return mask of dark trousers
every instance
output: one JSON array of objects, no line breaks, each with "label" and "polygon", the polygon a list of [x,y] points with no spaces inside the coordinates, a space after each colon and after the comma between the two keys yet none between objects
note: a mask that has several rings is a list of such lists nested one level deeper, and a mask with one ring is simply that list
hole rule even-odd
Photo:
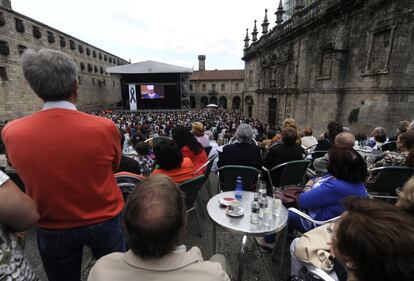
[{"label": "dark trousers", "polygon": [[38,228],[37,234],[38,246],[44,267],[49,281],[81,281],[81,269],[83,248],[84,244],[91,248],[93,254],[96,259],[113,252],[125,252],[125,243],[124,234],[121,222],[121,214],[111,219],[101,223],[78,228],[59,230],[53,230]]}]

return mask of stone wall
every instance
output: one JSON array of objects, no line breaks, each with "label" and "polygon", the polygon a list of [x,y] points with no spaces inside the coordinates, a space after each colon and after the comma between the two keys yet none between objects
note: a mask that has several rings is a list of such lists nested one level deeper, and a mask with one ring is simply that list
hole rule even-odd
[{"label": "stone wall", "polygon": [[0,122],[20,117],[28,114],[41,108],[42,103],[32,91],[24,79],[19,61],[20,55],[26,48],[36,49],[49,48],[62,51],[73,57],[77,64],[78,78],[80,82],[78,108],[82,110],[101,108],[114,105],[121,100],[119,77],[106,74],[105,68],[128,63],[127,61],[102,50],[46,25],[4,7],[0,6]]},{"label": "stone wall", "polygon": [[319,0],[299,11],[291,18],[278,26],[245,49],[244,54],[246,77],[246,94],[252,95],[256,105],[253,115],[265,122],[269,122],[269,99],[274,97],[277,101],[276,125],[280,125],[285,117],[294,117],[302,128],[306,126],[313,127],[317,133],[322,132],[329,121],[336,120],[356,131],[368,132],[375,126],[381,125],[394,133],[397,121],[414,119],[414,47],[413,1],[405,0],[394,1],[390,0],[353,1],[337,0]]},{"label": "stone wall", "polygon": [[[217,104],[221,107],[223,107],[221,102],[219,101],[225,99],[226,101],[226,108],[231,111],[233,108],[233,99],[237,97],[242,101],[244,96],[244,80],[213,80],[209,81],[203,80],[191,80],[190,83],[192,86],[193,91],[189,91],[190,95],[195,99],[196,108],[201,108],[202,104],[201,99],[206,97],[209,103],[213,103]],[[240,102],[240,106],[239,110],[242,110],[242,102]],[[215,86],[215,90],[212,90],[213,83]],[[224,84],[224,89],[222,89],[222,84]],[[203,88],[203,84],[205,85],[205,89]],[[214,99],[218,99],[216,103]]]}]

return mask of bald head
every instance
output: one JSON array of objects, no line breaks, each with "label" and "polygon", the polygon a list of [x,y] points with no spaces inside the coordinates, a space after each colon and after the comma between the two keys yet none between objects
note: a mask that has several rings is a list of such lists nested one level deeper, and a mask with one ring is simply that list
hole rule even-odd
[{"label": "bald head", "polygon": [[343,133],[339,133],[335,138],[335,144],[338,145],[349,147],[353,147],[355,143],[355,139],[354,135],[349,132],[341,132]]},{"label": "bald head", "polygon": [[186,212],[184,200],[182,193],[173,181],[168,177],[164,175],[155,175],[147,178],[140,183],[130,195],[127,202],[124,216],[125,224],[129,240],[130,246],[133,252],[144,259],[149,258],[159,258],[172,252],[176,246],[180,245],[186,226]]}]

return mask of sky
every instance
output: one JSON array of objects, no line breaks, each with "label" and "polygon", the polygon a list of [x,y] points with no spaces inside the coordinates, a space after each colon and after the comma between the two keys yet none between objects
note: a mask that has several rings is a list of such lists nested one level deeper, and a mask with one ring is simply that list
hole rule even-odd
[{"label": "sky", "polygon": [[279,0],[210,0],[206,1],[192,0],[150,0],[146,1],[118,0],[113,1],[103,0],[38,0],[12,0],[12,8],[16,11],[68,34],[133,63],[147,60],[151,60],[193,68],[198,71],[198,55],[206,55],[206,69],[243,69],[245,64],[242,60],[246,28],[249,28],[249,38],[256,18],[259,34],[261,36],[261,27],[264,17],[264,10],[268,8],[269,29],[274,27],[275,15]]}]

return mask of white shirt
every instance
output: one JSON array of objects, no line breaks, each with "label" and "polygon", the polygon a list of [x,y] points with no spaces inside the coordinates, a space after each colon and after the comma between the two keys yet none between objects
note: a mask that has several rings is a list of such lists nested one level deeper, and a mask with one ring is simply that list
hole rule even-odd
[{"label": "white shirt", "polygon": [[72,103],[71,102],[62,100],[63,101],[49,101],[45,102],[43,107],[42,110],[52,109],[53,108],[59,108],[71,110],[77,110],[76,106]]}]

